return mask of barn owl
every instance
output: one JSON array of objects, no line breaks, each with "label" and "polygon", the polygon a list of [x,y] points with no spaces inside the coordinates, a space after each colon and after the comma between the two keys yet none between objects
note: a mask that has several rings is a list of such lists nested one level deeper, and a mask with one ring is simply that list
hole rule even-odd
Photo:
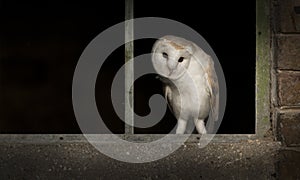
[{"label": "barn owl", "polygon": [[176,118],[177,122],[176,134],[184,134],[186,131],[188,121],[194,121],[198,134],[206,134],[207,130],[205,126],[205,119],[208,118],[210,123],[218,119],[219,99],[219,88],[217,76],[214,67],[214,63],[211,57],[207,54],[199,47],[194,43],[183,38],[168,35],[157,40],[154,45],[152,51],[152,63],[155,70],[159,75],[160,79],[163,83],[164,95],[170,109]]}]

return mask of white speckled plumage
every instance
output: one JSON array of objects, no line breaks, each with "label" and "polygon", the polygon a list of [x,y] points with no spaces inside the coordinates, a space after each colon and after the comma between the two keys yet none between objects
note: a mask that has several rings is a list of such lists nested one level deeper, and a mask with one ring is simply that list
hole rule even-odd
[{"label": "white speckled plumage", "polygon": [[207,134],[204,121],[209,115],[209,121],[214,121],[218,120],[219,98],[219,89],[217,77],[214,67],[214,63],[211,57],[207,54],[199,47],[195,43],[179,37],[173,36],[165,36],[156,41],[153,47],[152,53],[152,62],[155,70],[159,74],[164,85],[164,89],[165,97],[171,110],[177,119],[178,120],[176,132],[177,134],[181,134],[185,133],[188,120],[194,120],[195,125],[199,134]]}]

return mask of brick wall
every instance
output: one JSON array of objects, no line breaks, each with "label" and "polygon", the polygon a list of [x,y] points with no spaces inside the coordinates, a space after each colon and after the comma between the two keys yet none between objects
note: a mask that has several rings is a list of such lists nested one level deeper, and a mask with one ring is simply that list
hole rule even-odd
[{"label": "brick wall", "polygon": [[272,101],[273,123],[275,135],[278,140],[282,141],[284,146],[300,146],[300,0],[272,0],[272,9],[271,13],[273,37],[272,38],[272,47],[273,51],[272,56],[273,63],[272,76]]}]

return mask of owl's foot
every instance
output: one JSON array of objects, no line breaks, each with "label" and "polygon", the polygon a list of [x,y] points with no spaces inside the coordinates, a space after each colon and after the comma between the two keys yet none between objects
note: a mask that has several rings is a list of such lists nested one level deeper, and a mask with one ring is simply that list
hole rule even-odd
[{"label": "owl's foot", "polygon": [[195,122],[195,125],[197,130],[199,134],[207,134],[207,131],[205,127],[204,119],[197,119],[193,122]]}]

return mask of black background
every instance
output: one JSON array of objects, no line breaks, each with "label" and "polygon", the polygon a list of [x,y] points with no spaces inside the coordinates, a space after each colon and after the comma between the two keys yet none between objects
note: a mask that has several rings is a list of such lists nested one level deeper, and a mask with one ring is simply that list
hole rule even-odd
[{"label": "black background", "polygon": [[[81,53],[91,40],[105,29],[124,20],[124,1],[93,2],[89,1],[25,1],[3,0],[0,3],[0,16],[1,20],[0,37],[0,133],[80,133],[73,111],[71,90],[74,70]],[[227,86],[227,105],[225,115],[218,133],[255,133],[255,1],[224,1],[201,1],[199,5],[192,1],[182,1],[178,3],[174,1],[135,1],[135,17],[144,17],[148,16],[169,18],[183,23],[191,27],[201,34],[212,47],[219,59],[225,75]],[[124,59],[124,46],[117,49],[107,60],[99,73],[96,86],[96,98],[99,111],[107,125],[115,133],[124,133],[124,123],[117,117],[112,108],[110,100],[110,85],[115,73],[122,66]],[[139,79],[135,84],[135,104],[137,113],[143,115],[150,113],[147,105],[148,99],[153,93],[161,93],[161,83],[154,78],[155,75],[148,75]],[[152,128],[144,129],[135,129],[136,133],[168,133],[176,124],[174,117],[168,112],[160,123]],[[155,39],[135,41],[135,55],[149,53]]]}]

